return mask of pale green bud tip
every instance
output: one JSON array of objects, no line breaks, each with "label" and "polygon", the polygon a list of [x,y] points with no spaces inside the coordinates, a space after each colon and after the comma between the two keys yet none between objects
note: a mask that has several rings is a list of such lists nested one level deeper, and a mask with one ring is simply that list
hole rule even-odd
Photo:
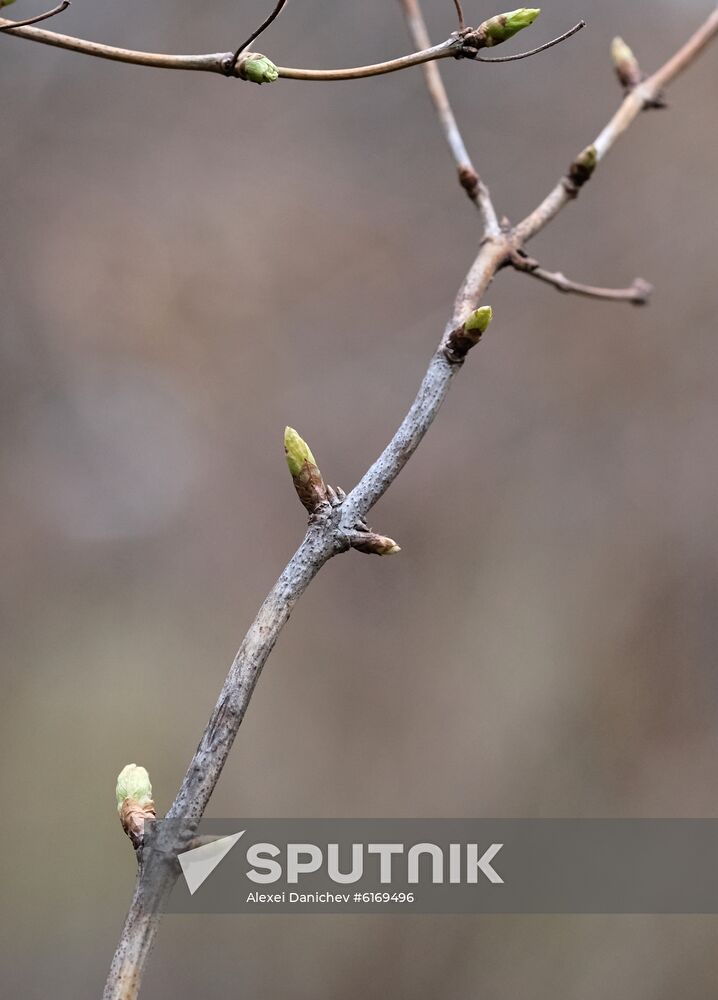
[{"label": "pale green bud tip", "polygon": [[611,55],[614,67],[620,82],[626,88],[630,89],[636,86],[641,82],[642,76],[639,64],[632,50],[620,37],[615,37],[611,46]]},{"label": "pale green bud tip", "polygon": [[380,554],[382,555],[393,555],[398,553],[402,550],[396,543],[389,548],[385,551]]},{"label": "pale green bud tip", "polygon": [[473,312],[464,325],[465,331],[474,331],[480,335],[485,332],[492,320],[493,314],[493,309],[489,306],[483,306]]},{"label": "pale green bud tip", "polygon": [[308,445],[292,427],[285,427],[284,442],[285,452],[290,472],[294,478],[299,475],[306,461],[310,464],[316,466],[316,462],[312,453]]},{"label": "pale green bud tip", "polygon": [[507,20],[507,27],[514,30],[520,30],[530,25],[534,22],[541,12],[541,8],[520,8],[516,10],[508,13],[505,16]]},{"label": "pale green bud tip", "polygon": [[276,81],[280,75],[277,67],[272,61],[262,54],[256,53],[242,61],[240,67],[242,76],[246,79],[257,84],[268,83]]},{"label": "pale green bud tip", "polygon": [[580,166],[589,171],[593,171],[597,165],[598,159],[597,151],[595,146],[591,145],[583,150],[577,159],[577,162]]},{"label": "pale green bud tip", "polygon": [[507,40],[520,31],[532,24],[540,14],[541,10],[537,8],[520,8],[513,11],[498,15],[486,21],[482,26],[486,35],[494,44],[502,42]]},{"label": "pale green bud tip", "polygon": [[611,47],[611,56],[614,63],[617,66],[631,62],[635,62],[635,56],[632,50],[621,37],[615,37],[612,42]]},{"label": "pale green bud tip", "polygon": [[152,788],[148,772],[145,768],[132,763],[125,766],[117,777],[116,795],[118,811],[121,811],[123,802],[128,798],[135,800],[141,804],[145,804],[152,801]]}]

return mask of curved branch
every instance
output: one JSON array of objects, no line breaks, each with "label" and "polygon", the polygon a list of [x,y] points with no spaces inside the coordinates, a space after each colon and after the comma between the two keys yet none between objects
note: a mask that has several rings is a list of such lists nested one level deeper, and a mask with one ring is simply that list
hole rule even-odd
[{"label": "curved branch", "polygon": [[191,70],[224,73],[223,64],[232,53],[220,53],[200,55],[173,55],[126,49],[86,40],[34,27],[15,27],[15,22],[0,17],[0,28],[9,36],[13,36],[94,57],[135,65],[165,69]]},{"label": "curved branch", "polygon": [[[49,19],[65,11],[71,4],[71,0],[64,0],[59,5],[45,12],[25,20],[8,22],[15,28],[30,26]],[[0,31],[5,31],[9,30],[7,26],[0,27]]]},{"label": "curved branch", "polygon": [[359,67],[329,70],[301,69],[296,68],[278,67],[280,78],[310,81],[338,81],[359,79],[388,74],[441,59],[458,57],[462,50],[462,40],[456,37],[452,37],[440,43],[395,59]]},{"label": "curved branch", "polygon": [[475,61],[486,63],[505,63],[523,60],[545,51],[565,41],[581,30],[586,26],[586,22],[583,19],[569,30],[549,41],[530,50],[511,55],[499,57],[484,57],[476,56]]},{"label": "curved branch", "polygon": [[[248,42],[239,51],[193,55],[178,55],[154,53],[115,47],[33,27],[24,27],[15,22],[0,18],[0,31],[28,40],[108,60],[155,68],[212,72],[235,78],[240,78],[238,58]],[[277,67],[279,78],[321,82],[354,80],[388,74],[441,59],[466,57],[477,62],[475,52],[467,52],[463,35],[471,29],[465,29],[436,45],[395,59],[364,66],[329,70]]]},{"label": "curved branch", "polygon": [[[236,64],[233,73],[227,68],[235,64],[235,53],[229,52],[189,55],[162,54],[116,47],[34,27],[19,26],[17,22],[0,18],[0,29],[10,35],[28,40],[103,59],[154,68],[212,72],[227,76],[238,75]],[[280,78],[313,81],[351,80],[391,73],[437,59],[455,57],[461,52],[462,42],[459,37],[453,37],[425,50],[384,62],[360,67],[331,70],[300,69],[288,67],[277,67]]]}]

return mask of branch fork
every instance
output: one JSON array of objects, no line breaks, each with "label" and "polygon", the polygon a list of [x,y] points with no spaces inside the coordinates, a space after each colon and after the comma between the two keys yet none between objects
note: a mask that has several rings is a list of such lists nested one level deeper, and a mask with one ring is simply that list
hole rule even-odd
[{"label": "branch fork", "polygon": [[340,552],[352,548],[365,554],[392,555],[401,551],[394,539],[372,532],[361,513],[342,510],[347,494],[340,488],[334,488],[326,484],[308,445],[292,427],[286,427],[284,443],[287,462],[298,497],[308,513],[310,523],[325,531],[329,537],[334,539],[336,552]]}]

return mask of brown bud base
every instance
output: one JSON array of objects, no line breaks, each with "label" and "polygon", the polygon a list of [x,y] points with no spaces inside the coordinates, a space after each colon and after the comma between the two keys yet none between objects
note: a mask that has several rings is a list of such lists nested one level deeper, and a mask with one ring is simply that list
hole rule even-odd
[{"label": "brown bud base", "polygon": [[373,554],[382,556],[395,554],[399,552],[400,548],[393,539],[378,534],[370,531],[358,531],[350,538],[350,547],[365,554]]},{"label": "brown bud base", "polygon": [[458,168],[458,175],[460,184],[472,201],[476,201],[478,194],[479,182],[479,178],[475,170],[471,166],[463,165]]},{"label": "brown bud base", "polygon": [[302,504],[310,514],[316,513],[320,506],[329,502],[327,489],[320,471],[315,464],[305,460],[299,473],[292,477],[296,492]]},{"label": "brown bud base", "polygon": [[581,153],[570,166],[563,181],[564,186],[568,194],[575,197],[580,190],[591,177],[595,171],[598,161],[595,147],[589,146],[581,152]]},{"label": "brown bud base", "polygon": [[141,845],[144,837],[145,823],[156,818],[155,804],[151,801],[142,804],[135,799],[127,798],[123,802],[120,809],[120,820],[124,831],[130,839],[136,851]]},{"label": "brown bud base", "polygon": [[445,356],[450,363],[459,365],[462,364],[470,350],[479,344],[482,334],[477,331],[466,331],[465,327],[461,326],[452,331],[449,335],[443,350]]}]

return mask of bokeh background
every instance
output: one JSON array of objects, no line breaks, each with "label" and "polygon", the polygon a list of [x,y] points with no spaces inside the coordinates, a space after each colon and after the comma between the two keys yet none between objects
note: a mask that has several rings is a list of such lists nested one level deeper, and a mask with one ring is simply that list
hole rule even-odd
[{"label": "bokeh background", "polygon": [[[349,488],[383,447],[411,400],[478,240],[477,222],[460,190],[418,70],[363,82],[255,87],[207,75],[163,72],[111,64],[0,37],[0,255],[2,506],[2,888],[1,993],[7,997],[98,997],[132,888],[134,861],[114,812],[114,776],[130,760],[150,768],[160,811],[170,803],[246,626],[303,532],[303,516],[285,469],[281,432],[289,422],[309,440],[329,481]],[[330,563],[300,603],[267,666],[210,809],[213,816],[715,816],[718,810],[718,626],[716,244],[715,49],[672,88],[670,111],[642,116],[581,197],[532,247],[544,266],[593,283],[623,286],[640,274],[658,289],[649,309],[577,300],[511,272],[500,275],[490,293],[496,322],[460,377],[425,444],[373,515],[372,524],[401,542],[402,556],[384,562],[352,553]],[[166,918],[142,996],[149,998],[469,998],[696,1000],[715,994],[718,922],[713,917],[262,917]],[[502,211],[516,219],[535,205],[620,99],[607,54],[613,34],[625,35],[649,69],[658,66],[709,12],[711,0],[553,0],[513,50],[543,41],[585,16],[590,26],[570,42],[531,61],[493,68],[452,62],[442,66],[466,139]],[[131,47],[180,52],[227,50],[264,17],[268,2],[76,1],[55,29]],[[391,57],[410,48],[398,3],[295,0],[260,45],[282,65],[341,67]],[[437,40],[455,26],[451,0],[431,0],[425,8]],[[470,24],[497,11],[466,0]],[[44,5],[24,0],[7,13],[27,17]]]}]

